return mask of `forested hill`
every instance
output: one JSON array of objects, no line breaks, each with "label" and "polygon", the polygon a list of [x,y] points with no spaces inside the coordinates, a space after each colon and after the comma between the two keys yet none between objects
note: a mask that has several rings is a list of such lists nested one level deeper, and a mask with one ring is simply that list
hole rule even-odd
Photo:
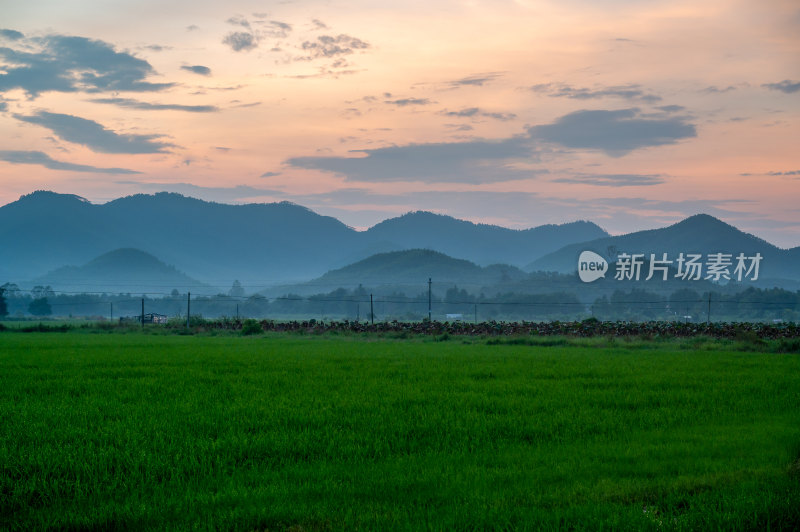
[{"label": "forested hill", "polygon": [[334,218],[320,215],[304,207],[287,202],[264,204],[232,205],[208,202],[172,193],[142,194],[122,198],[103,204],[93,204],[75,195],[38,191],[0,208],[0,239],[3,243],[3,259],[0,263],[0,280],[27,281],[66,265],[80,265],[114,249],[133,248],[146,252],[203,282],[229,286],[233,278],[248,283],[270,284],[290,280],[304,281],[380,252],[420,248],[448,251],[454,256],[481,264],[506,263],[523,266],[561,245],[593,239],[604,233],[594,224],[580,223],[518,231],[495,226],[479,225],[445,216],[417,213],[386,221],[366,231],[357,231]]}]

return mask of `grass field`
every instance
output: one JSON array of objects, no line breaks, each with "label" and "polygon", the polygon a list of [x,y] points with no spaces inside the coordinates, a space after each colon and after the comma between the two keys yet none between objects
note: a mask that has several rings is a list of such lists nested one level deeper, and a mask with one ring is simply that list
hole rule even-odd
[{"label": "grass field", "polygon": [[316,337],[285,335],[211,337],[170,335],[0,332],[0,529],[104,530],[111,529],[244,530],[308,530],[619,529],[630,530],[791,529],[800,525],[800,355],[687,348],[687,344],[646,342],[612,345],[489,345],[479,338],[447,340]]}]

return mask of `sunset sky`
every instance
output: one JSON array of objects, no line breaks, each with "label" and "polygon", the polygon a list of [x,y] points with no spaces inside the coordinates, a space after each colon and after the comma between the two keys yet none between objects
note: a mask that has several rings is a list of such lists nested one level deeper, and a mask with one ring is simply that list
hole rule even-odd
[{"label": "sunset sky", "polygon": [[225,203],[292,201],[361,229],[412,210],[428,210],[470,220],[519,228],[588,218],[614,234],[663,226],[695,213],[708,213],[782,247],[800,246],[800,4],[795,0],[533,0],[368,2],[364,1],[193,1],[0,0],[0,205],[38,189],[77,194],[97,203],[136,193],[168,191]]}]

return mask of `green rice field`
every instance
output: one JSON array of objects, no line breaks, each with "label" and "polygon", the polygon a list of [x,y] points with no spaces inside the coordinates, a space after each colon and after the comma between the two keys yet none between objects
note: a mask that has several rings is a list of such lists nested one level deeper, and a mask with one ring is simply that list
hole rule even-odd
[{"label": "green rice field", "polygon": [[60,333],[0,333],[0,530],[242,530],[246,531],[391,530],[789,530],[800,527],[800,356],[680,342],[543,342],[539,345],[472,338],[405,338],[278,334],[210,336],[70,332]]}]

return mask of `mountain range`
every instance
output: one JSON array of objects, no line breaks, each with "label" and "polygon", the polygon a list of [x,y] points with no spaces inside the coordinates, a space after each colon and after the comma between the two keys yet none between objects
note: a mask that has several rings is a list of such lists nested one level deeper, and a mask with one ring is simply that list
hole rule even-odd
[{"label": "mountain range", "polygon": [[567,244],[607,236],[606,232],[589,221],[519,230],[473,223],[430,213],[418,212],[387,220],[365,231],[358,231],[331,217],[321,216],[304,207],[290,203],[231,205],[208,202],[172,193],[143,194],[125,197],[103,204],[93,204],[77,196],[38,190],[0,208],[0,240],[3,244],[3,259],[0,263],[0,280],[27,281],[66,265],[82,265],[107,252],[122,248],[138,249],[178,268],[193,278],[213,286],[229,286],[234,278],[244,283],[267,285],[295,280],[305,281],[377,253],[415,248],[429,248],[484,265],[500,263],[522,266]]},{"label": "mountain range", "polygon": [[77,196],[38,191],[0,208],[0,240],[3,244],[0,280],[29,284],[49,284],[61,291],[91,284],[105,291],[137,291],[141,283],[157,281],[159,291],[178,287],[182,292],[205,286],[207,291],[227,291],[236,278],[251,292],[269,293],[292,285],[307,293],[315,287],[319,293],[339,286],[365,284],[420,286],[429,277],[476,288],[491,286],[525,287],[546,277],[529,276],[530,272],[543,271],[574,275],[580,251],[589,250],[610,258],[616,253],[666,253],[673,259],[680,253],[762,254],[759,286],[800,289],[800,247],[784,250],[708,215],[695,215],[668,227],[612,237],[593,222],[582,221],[517,230],[465,221],[420,210],[383,221],[365,231],[358,231],[337,220],[292,203],[232,205],[212,203],[171,193],[129,196],[103,204],[93,204]]}]

